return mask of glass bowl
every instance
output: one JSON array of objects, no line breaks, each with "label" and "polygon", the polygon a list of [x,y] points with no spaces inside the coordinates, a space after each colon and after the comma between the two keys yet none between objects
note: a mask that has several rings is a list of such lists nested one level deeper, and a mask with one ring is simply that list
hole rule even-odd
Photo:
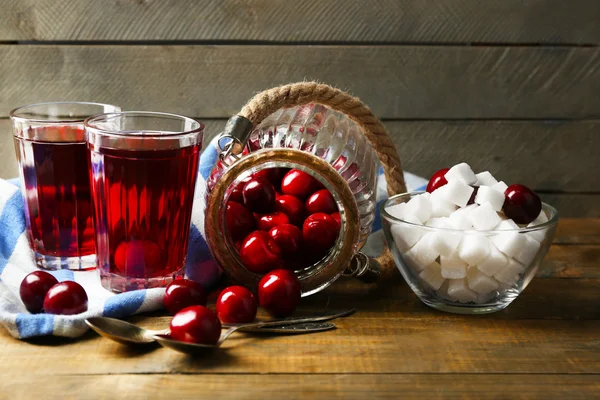
[{"label": "glass bowl", "polygon": [[414,192],[393,196],[381,204],[380,209],[385,238],[396,265],[408,284],[421,301],[431,307],[444,311],[463,314],[480,314],[491,313],[503,309],[516,299],[534,277],[538,268],[549,249],[557,227],[558,211],[546,203],[542,203],[542,210],[549,220],[538,225],[515,229],[479,231],[475,230],[462,230],[422,225],[406,221],[391,214],[394,205],[405,203],[422,192]]}]

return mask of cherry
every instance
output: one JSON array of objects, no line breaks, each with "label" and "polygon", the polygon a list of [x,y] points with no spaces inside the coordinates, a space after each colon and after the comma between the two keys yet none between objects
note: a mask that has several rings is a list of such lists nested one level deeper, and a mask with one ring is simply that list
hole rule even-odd
[{"label": "cherry", "polygon": [[253,174],[254,177],[266,180],[270,182],[275,188],[279,188],[283,176],[290,170],[285,168],[265,168]]},{"label": "cherry", "polygon": [[329,215],[337,222],[338,230],[341,229],[341,217],[339,212],[336,212]]},{"label": "cherry", "polygon": [[292,314],[299,303],[301,298],[301,287],[299,281],[292,271],[280,269],[271,272],[267,274],[260,280],[258,288],[258,294],[260,305],[268,312],[276,318],[283,318]]},{"label": "cherry", "polygon": [[114,259],[115,267],[119,270],[122,275],[134,278],[142,278],[162,269],[164,264],[162,251],[158,244],[150,240],[132,240],[132,241],[120,243],[115,252]]},{"label": "cherry", "polygon": [[194,305],[206,305],[207,299],[207,295],[205,289],[201,284],[191,280],[185,279],[178,279],[171,282],[166,289],[164,299],[164,307],[172,316],[184,308]]},{"label": "cherry", "polygon": [[271,183],[261,178],[252,178],[244,185],[243,192],[244,205],[251,211],[259,213],[266,213],[272,211],[275,203],[275,189]]},{"label": "cherry", "polygon": [[336,242],[339,232],[338,224],[330,215],[323,213],[316,213],[309,216],[304,222],[302,231],[303,235],[303,240],[307,248],[319,252],[325,251],[331,248]]},{"label": "cherry", "polygon": [[322,189],[315,192],[309,196],[305,203],[305,209],[308,214],[312,214],[320,212],[329,214],[333,213],[337,211],[337,206],[335,201],[331,193],[326,189]]},{"label": "cherry", "polygon": [[297,225],[302,225],[304,218],[304,205],[301,200],[291,195],[280,195],[276,200],[275,209],[284,213],[288,216],[290,223]]},{"label": "cherry", "polygon": [[444,186],[448,183],[445,177],[445,175],[449,170],[449,168],[443,168],[445,169],[441,169],[433,174],[427,185],[426,190],[427,192],[431,193],[440,187]]},{"label": "cherry", "polygon": [[255,320],[258,304],[254,294],[244,287],[240,286],[232,286],[223,290],[218,297],[216,304],[216,311],[219,318],[222,322],[229,323],[249,323]]},{"label": "cherry", "polygon": [[240,251],[240,258],[247,269],[252,272],[262,274],[270,271],[274,269],[281,268],[283,264],[281,256],[281,251],[278,246],[268,233],[263,231],[255,231],[247,236],[243,242]]},{"label": "cherry", "polygon": [[312,193],[322,188],[322,184],[317,179],[305,172],[296,169],[292,169],[284,176],[281,182],[281,190],[283,194],[292,195],[300,199],[305,199]]},{"label": "cherry", "polygon": [[503,206],[503,210],[506,216],[518,224],[528,224],[535,220],[542,210],[542,203],[540,197],[534,192],[526,186],[519,184],[514,184],[505,189],[505,201]]},{"label": "cherry", "polygon": [[270,229],[269,234],[281,250],[284,258],[294,255],[300,250],[302,243],[302,232],[297,226],[289,224],[283,224]]},{"label": "cherry", "polygon": [[289,223],[289,219],[288,219],[287,215],[280,211],[276,211],[268,214],[255,214],[256,221],[258,229],[264,231],[268,231],[274,227],[280,225]]},{"label": "cherry", "polygon": [[175,314],[170,324],[170,335],[172,339],[185,342],[201,344],[208,344],[213,345],[217,343],[221,334],[221,323],[215,313],[211,310],[201,305],[187,307]]},{"label": "cherry", "polygon": [[254,230],[255,224],[255,220],[253,214],[241,204],[233,201],[228,201],[226,209],[226,215],[227,231],[234,241],[241,240]]},{"label": "cherry", "polygon": [[474,190],[467,203],[467,205],[470,205],[475,203],[475,198],[478,192],[479,186],[475,185],[471,185],[471,186]]},{"label": "cherry", "polygon": [[49,289],[58,283],[58,281],[54,276],[47,272],[41,271],[34,271],[26,276],[20,284],[20,296],[27,310],[31,313],[38,313],[42,312],[43,308],[44,299]]},{"label": "cherry", "polygon": [[88,298],[86,293],[81,285],[73,281],[67,281],[58,283],[50,288],[46,295],[43,304],[44,312],[51,314],[72,315],[81,313],[87,311],[88,307]]},{"label": "cherry", "polygon": [[245,185],[251,178],[252,177],[248,177],[236,184],[232,190],[228,199],[229,201],[233,201],[242,204],[244,203],[243,196],[243,189]]}]

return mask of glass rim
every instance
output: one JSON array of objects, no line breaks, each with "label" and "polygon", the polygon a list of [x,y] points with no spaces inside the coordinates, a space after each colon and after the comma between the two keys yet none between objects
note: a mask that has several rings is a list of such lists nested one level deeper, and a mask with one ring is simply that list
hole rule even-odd
[{"label": "glass rim", "polygon": [[53,105],[85,105],[90,106],[111,107],[115,109],[121,110],[121,107],[115,105],[104,103],[80,101],[52,101],[48,102],[43,102],[24,105],[13,109],[9,112],[9,116],[12,120],[22,122],[29,122],[47,124],[51,124],[84,123],[85,120],[96,114],[86,116],[81,118],[73,119],[53,119],[29,118],[19,115],[19,113],[29,108]]},{"label": "glass rim", "polygon": [[466,230],[451,228],[435,227],[418,224],[403,220],[393,216],[387,212],[386,208],[394,204],[390,204],[399,198],[407,196],[410,197],[424,193],[426,191],[415,191],[411,192],[407,192],[391,196],[380,204],[379,209],[381,216],[388,220],[393,222],[426,229],[433,231],[469,233],[471,234],[475,233],[496,234],[509,233],[513,232],[524,233],[536,231],[549,228],[557,224],[559,217],[559,213],[557,209],[550,205],[542,201],[542,210],[547,209],[552,213],[552,217],[548,221],[541,224],[530,227],[525,227],[516,229],[490,230],[478,230],[472,229]]},{"label": "glass rim", "polygon": [[[205,128],[205,124],[201,121],[194,118],[172,113],[148,111],[120,111],[122,112],[107,113],[91,116],[84,120],[84,126],[86,130],[90,130],[101,135],[117,137],[142,138],[171,138],[199,133],[203,132]],[[198,128],[186,131],[153,133],[147,133],[139,134],[128,132],[105,129],[94,125],[102,120],[108,120],[108,118],[123,117],[123,116],[138,117],[167,117],[199,124]],[[146,132],[143,130],[137,130],[134,132]]]}]

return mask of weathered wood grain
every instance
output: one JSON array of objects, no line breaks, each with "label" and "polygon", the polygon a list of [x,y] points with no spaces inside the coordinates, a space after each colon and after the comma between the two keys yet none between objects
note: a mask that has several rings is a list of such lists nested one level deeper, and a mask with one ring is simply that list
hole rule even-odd
[{"label": "weathered wood grain", "polygon": [[6,116],[12,105],[68,98],[74,100],[91,99],[120,105],[125,109],[156,109],[212,118],[227,118],[235,112],[256,92],[279,84],[306,79],[316,79],[350,91],[370,105],[376,114],[385,119],[478,119],[600,118],[600,47],[526,47],[382,46],[174,46],[2,45],[0,49],[0,116]]},{"label": "weathered wood grain", "polygon": [[565,218],[560,220],[557,229],[554,240],[554,243],[559,244],[579,244],[583,245],[596,244],[600,244],[600,219],[594,219],[590,218],[582,219],[571,219]]},{"label": "weathered wood grain", "polygon": [[107,0],[100,2],[92,0],[78,1],[24,0],[20,1],[2,0],[0,4],[0,40],[74,41],[146,40],[161,41],[184,40],[207,41],[339,42],[496,43],[600,43],[599,10],[594,0],[581,0],[566,2],[558,0],[537,0],[533,1],[509,0],[490,2],[483,7],[479,0],[458,0],[447,2],[424,0],[349,1],[343,0],[298,0],[292,5],[286,0],[266,1],[233,0],[221,1],[210,0],[130,1]]},{"label": "weathered wood grain", "polygon": [[55,399],[86,398],[91,394],[103,394],[112,399],[145,399],[149,398],[164,399],[234,399],[279,398],[283,396],[287,399],[404,399],[420,398],[433,399],[448,399],[452,398],[475,399],[591,399],[600,391],[600,375],[574,375],[566,374],[533,376],[526,374],[501,375],[493,374],[403,374],[293,374],[276,375],[242,374],[227,375],[206,373],[190,375],[102,375],[98,376],[64,375],[56,379],[42,375],[21,375],[2,384],[8,393],[13,393],[11,400],[29,400],[33,398]]}]

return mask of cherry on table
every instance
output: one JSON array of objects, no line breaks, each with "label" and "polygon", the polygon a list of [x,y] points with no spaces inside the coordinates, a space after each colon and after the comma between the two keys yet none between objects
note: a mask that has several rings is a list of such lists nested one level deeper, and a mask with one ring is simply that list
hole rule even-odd
[{"label": "cherry on table", "polygon": [[215,313],[211,310],[201,305],[197,305],[184,308],[175,315],[170,324],[170,337],[175,340],[191,343],[202,344],[208,344],[213,345],[217,343],[221,334],[221,323]]},{"label": "cherry on table", "polygon": [[256,222],[258,229],[264,231],[268,231],[277,226],[289,223],[289,217],[284,213],[279,211],[275,211],[267,214],[255,214]]},{"label": "cherry on table", "polygon": [[323,187],[321,183],[315,178],[309,174],[300,170],[292,169],[284,176],[281,182],[281,189],[282,193],[294,196],[302,200],[307,198],[311,194]]},{"label": "cherry on table", "polygon": [[445,177],[445,175],[449,170],[449,168],[443,168],[445,169],[441,169],[433,174],[427,185],[426,190],[427,192],[431,193],[440,187],[444,186],[448,183]]},{"label": "cherry on table", "polygon": [[266,213],[273,210],[276,196],[275,189],[271,183],[264,179],[254,177],[245,184],[243,191],[244,204],[250,211],[260,213]]},{"label": "cherry on table", "polygon": [[246,268],[252,272],[262,274],[283,266],[281,251],[273,239],[269,236],[268,232],[262,231],[254,231],[245,238],[239,251],[241,260]]},{"label": "cherry on table", "polygon": [[85,291],[81,285],[73,281],[64,281],[51,287],[47,293],[44,300],[43,307],[45,312],[50,314],[71,315],[78,314],[87,311],[88,307],[88,297]]},{"label": "cherry on table", "polygon": [[309,248],[315,251],[320,252],[327,250],[333,246],[338,238],[339,230],[338,224],[330,215],[323,213],[316,213],[309,216],[304,222],[302,230],[304,244]]},{"label": "cherry on table", "polygon": [[207,299],[207,295],[205,289],[200,283],[186,279],[178,279],[173,281],[167,286],[163,302],[166,310],[173,315],[175,314],[184,308],[194,305],[206,305]]},{"label": "cherry on table", "polygon": [[253,293],[245,287],[239,286],[231,286],[224,289],[220,294],[216,303],[216,312],[221,322],[228,323],[249,323],[254,321],[257,313],[258,303]]},{"label": "cherry on table", "polygon": [[505,189],[505,201],[503,206],[503,210],[506,216],[518,224],[528,224],[535,220],[542,210],[542,203],[540,197],[534,192],[526,186],[519,184],[514,184]]},{"label": "cherry on table", "polygon": [[255,227],[255,220],[253,214],[241,204],[233,201],[228,201],[226,208],[226,220],[228,233],[235,242],[246,237],[249,233],[253,231]]},{"label": "cherry on table", "polygon": [[305,203],[305,207],[307,214],[312,214],[320,212],[329,214],[333,213],[337,211],[337,206],[335,201],[332,195],[328,189],[322,189],[315,192],[309,196]]},{"label": "cherry on table", "polygon": [[47,272],[43,271],[34,271],[26,276],[22,281],[20,285],[20,297],[29,313],[38,313],[42,312],[43,308],[44,299],[49,289],[58,283],[58,281],[54,276]]},{"label": "cherry on table", "polygon": [[288,216],[290,223],[297,225],[302,225],[304,218],[304,206],[303,202],[296,197],[291,195],[285,195],[285,194],[277,197],[275,204],[275,210],[282,212]]},{"label": "cherry on table", "polygon": [[270,229],[269,234],[281,250],[283,258],[292,256],[298,253],[302,245],[302,232],[297,226],[290,224],[283,224]]},{"label": "cherry on table", "polygon": [[289,316],[293,313],[300,301],[301,297],[301,286],[299,281],[292,271],[280,269],[272,271],[264,276],[259,282],[258,291],[259,303],[268,313],[277,318],[283,318]]}]

